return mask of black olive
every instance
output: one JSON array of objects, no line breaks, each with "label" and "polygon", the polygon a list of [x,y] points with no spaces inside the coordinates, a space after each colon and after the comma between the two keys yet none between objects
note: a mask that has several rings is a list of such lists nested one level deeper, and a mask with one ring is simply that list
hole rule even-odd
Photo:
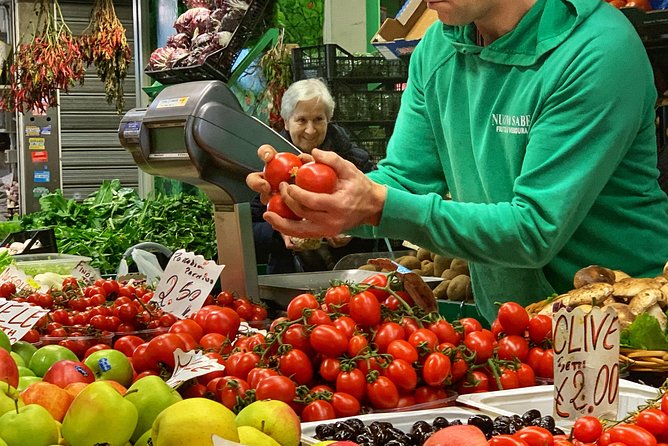
[{"label": "black olive", "polygon": [[369,430],[372,435],[372,437],[377,444],[383,444],[388,441],[390,437],[386,429],[382,427],[382,424],[374,422],[369,426]]},{"label": "black olive", "polygon": [[472,425],[478,428],[486,435],[490,433],[493,428],[493,420],[489,416],[485,415],[474,415],[469,417],[467,421],[468,425]]},{"label": "black olive", "polygon": [[428,439],[433,435],[434,431],[428,431],[430,432],[425,432],[423,436],[422,434],[421,441],[420,445],[427,441],[427,439]]},{"label": "black olive", "polygon": [[426,421],[420,420],[421,421],[416,421],[412,426],[410,432],[413,433],[419,430],[423,431],[428,428],[432,428],[431,427]]},{"label": "black olive", "polygon": [[548,415],[549,416],[544,416],[532,421],[532,425],[538,426],[546,429],[550,431],[555,428],[555,422],[553,417]]},{"label": "black olive", "polygon": [[321,424],[316,426],[315,430],[316,438],[320,440],[325,440],[332,439],[335,431],[333,424]]},{"label": "black olive", "polygon": [[383,444],[386,446],[405,446],[406,444],[396,439],[392,439]]},{"label": "black olive", "polygon": [[360,433],[355,437],[354,441],[360,445],[365,444],[374,445],[376,444],[373,436],[372,436],[368,433]]},{"label": "black olive", "polygon": [[549,432],[553,435],[562,435],[566,433],[561,429],[558,427],[556,427]]},{"label": "black olive", "polygon": [[364,441],[356,441],[356,443],[360,446],[376,446],[376,444],[375,443],[371,441],[372,442]]},{"label": "black olive", "polygon": [[380,427],[382,429],[389,429],[393,427],[392,423],[383,421],[376,421],[372,422],[372,425],[376,425]]},{"label": "black olive", "polygon": [[355,438],[356,432],[351,426],[341,423],[340,427],[339,427],[334,434],[334,440],[338,440],[340,441],[347,440],[351,440]]},{"label": "black olive", "polygon": [[500,435],[504,433],[504,432],[499,431],[495,429],[493,429],[490,434],[491,436],[492,437]]},{"label": "black olive", "polygon": [[525,425],[524,422],[520,416],[516,414],[515,414],[511,416],[511,421],[518,425],[520,424]]},{"label": "black olive", "polygon": [[346,420],[343,422],[353,428],[356,432],[359,432],[364,426],[364,424],[360,419],[356,418],[353,418]]},{"label": "black olive", "polygon": [[541,412],[536,409],[531,409],[527,411],[521,416],[521,417],[527,427],[530,423],[533,420],[541,417]]},{"label": "black olive", "polygon": [[521,420],[512,419],[508,427],[508,432],[509,434],[513,434],[518,431],[525,427],[523,422]]},{"label": "black olive", "polygon": [[457,419],[458,420],[452,420],[454,421],[450,422],[450,425],[461,425],[463,424],[461,420]]},{"label": "black olive", "polygon": [[432,423],[433,427],[437,429],[441,429],[450,426],[450,422],[444,417],[440,416],[434,419]]}]

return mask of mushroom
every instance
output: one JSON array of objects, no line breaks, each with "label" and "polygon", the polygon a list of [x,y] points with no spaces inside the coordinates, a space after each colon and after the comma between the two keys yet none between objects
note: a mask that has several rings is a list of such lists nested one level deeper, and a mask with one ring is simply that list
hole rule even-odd
[{"label": "mushroom", "polygon": [[668,324],[668,318],[659,305],[655,304],[646,310],[646,314],[653,316],[658,321],[662,331],[665,331]]},{"label": "mushroom", "polygon": [[580,288],[585,285],[592,283],[602,282],[612,284],[615,282],[615,275],[612,270],[596,265],[592,265],[578,270],[574,276],[573,283],[575,288]]},{"label": "mushroom", "polygon": [[583,286],[574,290],[569,291],[564,301],[565,304],[569,306],[577,306],[585,304],[598,306],[613,294],[613,285],[603,282],[595,282]]},{"label": "mushroom", "polygon": [[613,285],[614,289],[613,294],[617,297],[627,300],[635,296],[640,292],[646,289],[659,289],[662,285],[653,278],[626,278],[617,282]]},{"label": "mushroom", "polygon": [[664,277],[668,278],[668,260],[664,266],[663,271],[663,273]]},{"label": "mushroom", "polygon": [[632,277],[623,271],[619,270],[613,270],[613,272],[615,275],[615,282],[617,282],[623,279],[629,278]]},{"label": "mushroom", "polygon": [[617,313],[619,320],[620,325],[620,329],[623,330],[629,326],[635,319],[636,315],[631,312],[627,304],[619,303],[613,303],[608,306],[613,308]]},{"label": "mushroom", "polygon": [[629,308],[636,316],[646,311],[654,305],[658,305],[658,299],[664,297],[660,290],[652,289],[645,289],[632,298],[629,304]]}]

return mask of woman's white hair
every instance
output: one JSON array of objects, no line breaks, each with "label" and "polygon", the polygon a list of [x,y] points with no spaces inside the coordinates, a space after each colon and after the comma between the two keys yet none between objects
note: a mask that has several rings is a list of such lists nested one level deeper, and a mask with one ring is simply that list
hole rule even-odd
[{"label": "woman's white hair", "polygon": [[285,92],[282,98],[280,115],[287,122],[293,114],[298,103],[304,101],[308,101],[316,98],[323,103],[327,116],[328,121],[331,121],[334,112],[335,104],[334,100],[326,84],[322,81],[318,79],[306,79],[293,82]]}]

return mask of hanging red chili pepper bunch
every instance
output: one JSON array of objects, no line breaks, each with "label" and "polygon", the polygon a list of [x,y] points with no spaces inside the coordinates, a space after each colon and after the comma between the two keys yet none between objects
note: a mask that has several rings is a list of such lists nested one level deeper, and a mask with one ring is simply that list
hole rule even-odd
[{"label": "hanging red chili pepper bunch", "polygon": [[9,88],[4,89],[0,101],[0,107],[5,110],[23,112],[29,110],[45,112],[47,108],[58,105],[57,91],[67,92],[77,82],[83,83],[85,71],[82,54],[78,41],[72,34],[64,20],[57,0],[35,0],[34,7],[37,18],[34,37],[29,43],[20,44],[13,54],[7,75]]},{"label": "hanging red chili pepper bunch", "polygon": [[116,14],[112,0],[96,0],[92,11],[90,23],[81,38],[83,45],[85,62],[89,65],[94,64],[96,68],[98,77],[104,82],[106,99],[109,104],[115,101],[118,114],[123,111],[124,101],[123,82],[127,74],[132,55],[126,37],[126,31]]}]

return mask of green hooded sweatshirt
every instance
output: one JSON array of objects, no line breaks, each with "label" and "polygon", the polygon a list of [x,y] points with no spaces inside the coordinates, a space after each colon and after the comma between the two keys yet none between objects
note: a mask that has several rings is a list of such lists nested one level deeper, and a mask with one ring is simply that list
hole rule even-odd
[{"label": "green hooded sweatshirt", "polygon": [[[668,198],[658,185],[655,115],[656,92],[650,63],[638,35],[623,14],[602,0],[538,0],[513,30],[487,46],[477,46],[475,25],[449,27],[437,21],[427,32],[411,57],[408,83],[385,160],[368,177],[389,187],[380,225],[355,228],[352,233],[363,236],[403,239],[443,255],[469,260],[474,295],[481,314],[491,321],[497,316],[495,302],[512,301],[527,304],[573,288],[572,281],[575,271],[591,263],[622,270],[633,276],[656,276],[668,258]],[[443,199],[449,191],[452,200]]]}]

